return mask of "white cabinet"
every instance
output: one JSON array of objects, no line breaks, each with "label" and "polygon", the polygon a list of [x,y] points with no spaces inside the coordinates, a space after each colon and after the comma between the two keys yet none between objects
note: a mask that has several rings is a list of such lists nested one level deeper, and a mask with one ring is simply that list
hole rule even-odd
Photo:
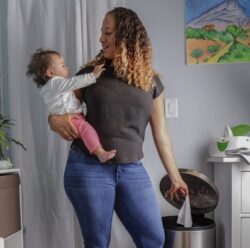
[{"label": "white cabinet", "polygon": [[4,239],[5,238],[0,238],[0,248],[23,248],[23,237],[22,230],[19,231],[8,237]]},{"label": "white cabinet", "polygon": [[246,171],[243,171],[241,174],[241,180],[242,190],[241,207],[241,212],[244,213],[249,213],[250,215],[250,172]]},{"label": "white cabinet", "polygon": [[241,222],[241,226],[242,234],[241,232],[242,247],[245,248],[249,248],[250,246],[250,218],[242,218]]},{"label": "white cabinet", "polygon": [[[23,248],[23,233],[22,214],[22,210],[21,193],[21,183],[19,186],[19,199],[20,211],[20,215],[21,229],[7,237],[4,238],[0,237],[0,248]],[[20,176],[20,169],[8,169],[6,170],[0,170],[0,175],[9,175],[16,174]],[[4,223],[1,223],[1,225],[3,224],[4,226]]]},{"label": "white cabinet", "polygon": [[219,203],[215,210],[216,234],[217,238],[216,239],[217,248],[250,248],[250,166],[238,157],[227,158],[208,158],[207,161],[214,163],[214,182],[220,193],[220,198]]}]

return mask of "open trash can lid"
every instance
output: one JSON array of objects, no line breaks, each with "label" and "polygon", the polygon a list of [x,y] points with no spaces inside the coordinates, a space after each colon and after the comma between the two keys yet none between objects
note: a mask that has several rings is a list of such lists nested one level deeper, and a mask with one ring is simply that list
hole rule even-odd
[{"label": "open trash can lid", "polygon": [[[189,194],[191,209],[192,214],[204,214],[213,211],[216,207],[218,203],[219,197],[219,193],[216,187],[212,181],[206,176],[197,171],[188,169],[179,169],[181,175],[183,179],[188,186],[189,190]],[[168,175],[167,175],[162,178],[160,185],[160,190],[164,198],[173,206],[179,209],[181,208],[185,198],[180,198],[178,202],[176,199],[170,199],[169,197],[165,197],[165,193],[171,188],[171,181]]]}]

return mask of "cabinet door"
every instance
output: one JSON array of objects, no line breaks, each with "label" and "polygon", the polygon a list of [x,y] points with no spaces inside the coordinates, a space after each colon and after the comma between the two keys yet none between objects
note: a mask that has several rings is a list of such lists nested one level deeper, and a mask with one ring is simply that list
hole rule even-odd
[{"label": "cabinet door", "polygon": [[250,213],[250,196],[249,192],[250,188],[250,172],[243,172],[241,173],[242,185],[242,201],[241,199],[242,205],[241,203],[242,207],[241,212],[244,213]]},{"label": "cabinet door", "polygon": [[250,240],[249,229],[250,231],[250,218],[242,218],[241,223],[241,230],[242,230],[241,234],[241,238],[242,240],[241,239],[242,247],[240,248],[249,248]]}]

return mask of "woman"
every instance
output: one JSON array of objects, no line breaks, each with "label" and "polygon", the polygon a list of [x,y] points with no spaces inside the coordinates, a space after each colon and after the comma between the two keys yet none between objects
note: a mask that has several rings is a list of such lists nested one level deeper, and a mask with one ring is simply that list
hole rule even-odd
[{"label": "woman", "polygon": [[[187,195],[189,190],[181,177],[176,166],[170,139],[166,126],[164,113],[163,86],[152,67],[152,53],[151,44],[145,28],[134,11],[124,8],[115,8],[107,13],[103,21],[100,41],[102,45],[102,50],[95,60],[91,62],[78,73],[82,74],[91,71],[96,64],[105,63],[106,69],[99,78],[96,85],[88,87],[77,93],[87,104],[88,112],[86,118],[95,128],[105,149],[117,149],[116,157],[105,164],[99,163],[97,159],[89,154],[80,139],[74,141],[70,151],[64,177],[65,190],[76,212],[81,228],[86,248],[100,247],[105,248],[109,246],[112,216],[114,210],[132,237],[137,247],[148,248],[162,248],[164,243],[164,233],[158,204],[149,178],[141,161],[143,157],[142,147],[146,128],[149,120],[157,149],[161,159],[172,181],[172,187],[168,194],[172,197],[178,198],[180,194]],[[70,116],[63,116],[50,116],[49,121],[52,129],[68,140],[79,137],[70,120]]]}]

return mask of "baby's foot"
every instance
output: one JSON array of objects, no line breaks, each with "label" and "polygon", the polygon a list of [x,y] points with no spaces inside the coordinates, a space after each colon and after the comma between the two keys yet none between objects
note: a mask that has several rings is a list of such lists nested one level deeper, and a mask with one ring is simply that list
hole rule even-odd
[{"label": "baby's foot", "polygon": [[104,163],[111,159],[115,157],[116,152],[115,148],[114,150],[106,151],[101,147],[99,147],[92,153],[95,155],[96,155],[101,163]]}]

